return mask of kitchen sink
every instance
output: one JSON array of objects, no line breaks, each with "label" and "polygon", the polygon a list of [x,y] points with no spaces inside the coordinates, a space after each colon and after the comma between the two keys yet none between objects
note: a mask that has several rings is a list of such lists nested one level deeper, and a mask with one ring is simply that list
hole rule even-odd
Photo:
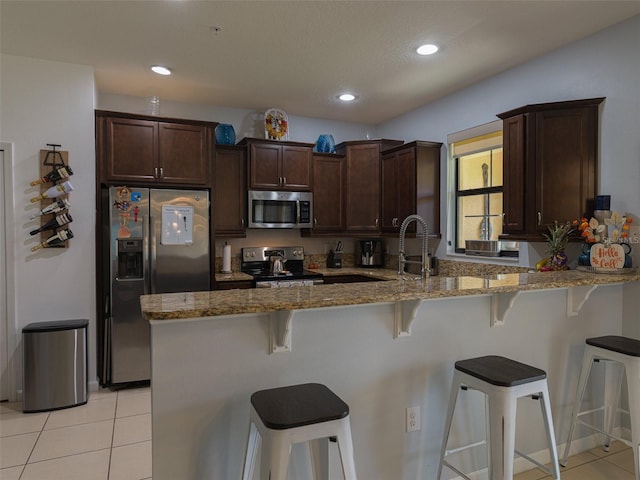
[{"label": "kitchen sink", "polygon": [[366,275],[353,274],[343,275],[326,275],[326,273],[323,277],[324,284],[346,283],[369,282],[374,282],[385,281],[387,280]]}]

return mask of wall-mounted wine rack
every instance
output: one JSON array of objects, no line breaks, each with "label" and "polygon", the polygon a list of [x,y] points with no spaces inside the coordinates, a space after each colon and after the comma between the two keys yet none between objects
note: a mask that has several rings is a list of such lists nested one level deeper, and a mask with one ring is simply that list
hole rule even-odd
[{"label": "wall-mounted wine rack", "polygon": [[[39,201],[40,208],[39,213],[33,216],[40,215],[40,229],[35,229],[30,232],[34,236],[41,228],[48,228],[39,232],[40,243],[32,248],[32,252],[44,248],[69,248],[69,239],[74,237],[69,227],[72,220],[69,210],[68,192],[72,190],[68,180],[73,173],[68,163],[68,151],[57,150],[62,146],[58,144],[46,144],[51,149],[45,150],[40,150],[39,156],[40,162],[40,178],[31,183],[31,187],[40,184],[40,195],[31,200],[32,202]],[[39,198],[49,190],[56,187],[61,189],[62,193],[54,198],[47,197]],[[51,227],[53,223],[57,224]]]}]

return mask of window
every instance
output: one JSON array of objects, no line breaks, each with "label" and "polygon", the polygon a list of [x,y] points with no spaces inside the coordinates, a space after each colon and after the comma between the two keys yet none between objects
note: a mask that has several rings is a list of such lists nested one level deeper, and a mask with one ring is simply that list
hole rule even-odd
[{"label": "window", "polygon": [[[502,232],[503,190],[502,123],[498,121],[449,136],[450,150],[452,157],[451,171],[454,175],[452,183],[452,209],[454,213],[450,230],[453,238],[450,244],[457,253],[465,253],[465,241],[470,240],[488,240],[497,241]],[[510,245],[501,244],[501,256],[517,256],[517,245]]]}]

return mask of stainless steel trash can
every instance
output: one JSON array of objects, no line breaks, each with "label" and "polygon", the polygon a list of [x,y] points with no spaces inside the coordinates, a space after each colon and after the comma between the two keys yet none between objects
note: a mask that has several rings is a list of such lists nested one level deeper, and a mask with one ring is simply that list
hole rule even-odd
[{"label": "stainless steel trash can", "polygon": [[30,323],[22,329],[23,340],[23,409],[24,413],[46,411],[71,407],[87,403],[88,378],[87,371],[87,339],[88,319]]}]

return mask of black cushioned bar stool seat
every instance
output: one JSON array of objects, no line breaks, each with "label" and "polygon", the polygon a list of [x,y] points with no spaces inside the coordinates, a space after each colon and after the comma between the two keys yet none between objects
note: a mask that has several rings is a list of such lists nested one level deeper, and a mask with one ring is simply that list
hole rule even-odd
[{"label": "black cushioned bar stool seat", "polygon": [[325,385],[314,383],[307,383],[257,391],[251,395],[250,426],[242,480],[252,480],[258,451],[261,451],[260,468],[260,480],[287,480],[289,458],[293,444],[306,442],[309,446],[313,479],[327,479],[329,472],[329,438],[336,441],[342,468],[344,480],[356,480],[348,405]]},{"label": "black cushioned bar stool seat", "polygon": [[258,391],[251,395],[251,404],[266,427],[279,430],[297,427],[340,419],[349,415],[349,406],[325,385],[314,383],[309,383]]},{"label": "black cushioned bar stool seat", "polygon": [[[471,478],[448,460],[449,457],[466,450],[488,443],[488,470],[490,480],[512,480],[513,476],[515,453],[528,460],[552,476],[556,480],[560,478],[559,465],[550,405],[546,371],[502,356],[490,355],[456,361],[446,418],[437,479],[440,479],[444,466],[458,474],[459,478]],[[448,442],[459,392],[470,389],[484,393],[488,405],[487,432],[484,440],[448,450]],[[523,397],[530,397],[540,402],[551,466],[549,469],[530,456],[515,450],[515,440],[517,400]],[[463,436],[469,436],[467,431]]]},{"label": "black cushioned bar stool seat", "polygon": [[603,336],[586,339],[586,344],[616,352],[635,357],[640,357],[640,340],[630,338],[621,336]]},{"label": "black cushioned bar stool seat", "polygon": [[545,371],[501,356],[486,356],[466,360],[462,360],[455,363],[456,369],[496,386],[510,387],[545,379],[546,375]]}]

